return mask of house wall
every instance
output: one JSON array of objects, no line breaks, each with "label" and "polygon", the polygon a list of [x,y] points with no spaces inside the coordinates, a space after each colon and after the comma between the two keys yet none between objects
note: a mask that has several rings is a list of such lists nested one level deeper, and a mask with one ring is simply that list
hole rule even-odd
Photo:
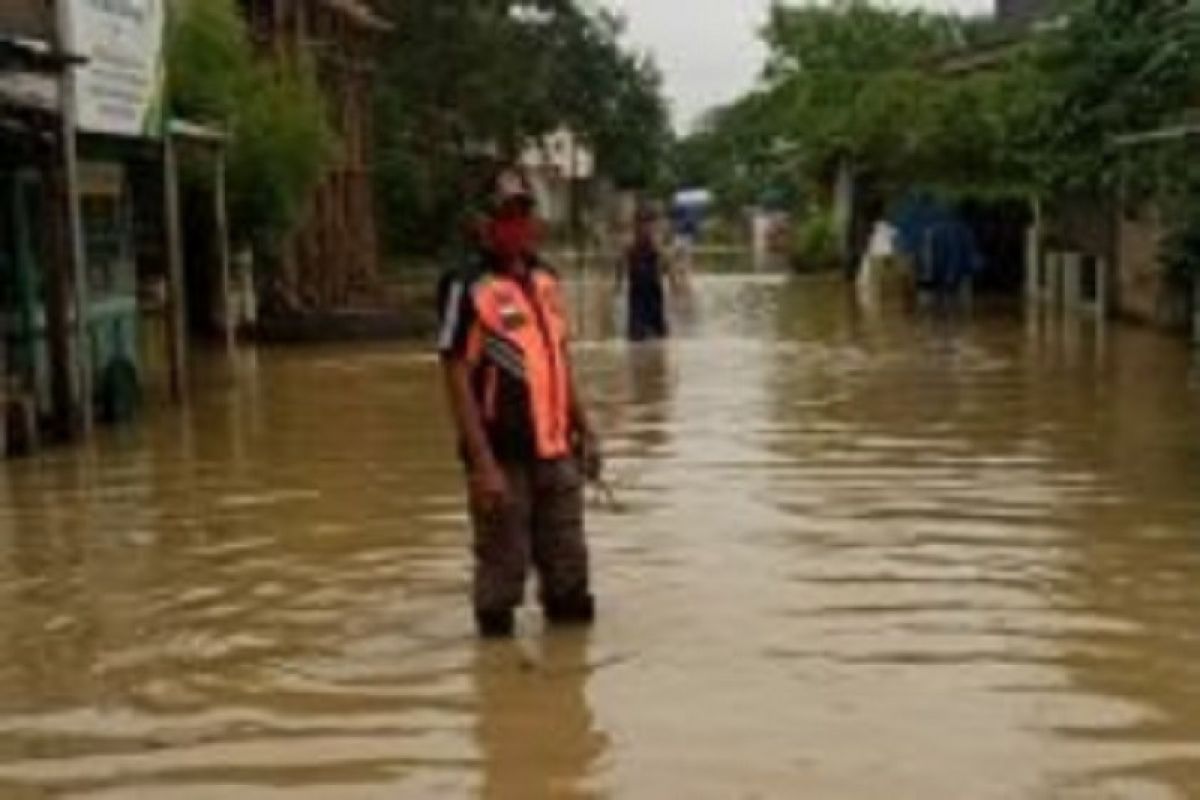
[{"label": "house wall", "polygon": [[1119,257],[1116,278],[1116,309],[1119,315],[1145,322],[1157,322],[1159,317],[1162,291],[1162,275],[1158,260],[1158,253],[1162,235],[1160,216],[1155,204],[1147,203],[1136,209],[1122,213],[1119,223]]},{"label": "house wall", "polygon": [[1172,327],[1183,324],[1187,308],[1186,299],[1169,283],[1160,263],[1159,254],[1164,229],[1160,211],[1155,203],[1147,202],[1134,206],[1076,201],[1045,209],[1043,220],[1043,245],[1047,250],[1078,253],[1086,257],[1102,259],[1111,265],[1113,278],[1109,300],[1114,314],[1125,319],[1159,326]]},{"label": "house wall", "polygon": [[[563,129],[546,136],[542,140],[531,143],[521,155],[521,164],[529,177],[543,218],[551,227],[561,227],[570,223],[575,200],[582,201],[588,190],[588,186],[573,186],[573,182],[583,182],[590,185],[595,169],[595,158],[591,149],[568,130]],[[578,198],[572,196],[576,190],[581,194]]]},{"label": "house wall", "polygon": [[1123,213],[1119,221],[1116,311],[1123,317],[1172,329],[1183,328],[1189,324],[1189,314],[1192,310],[1189,288],[1166,274],[1160,259],[1160,251],[1165,231],[1160,209],[1152,201]]},{"label": "house wall", "polygon": [[314,55],[340,152],[312,195],[301,223],[283,245],[281,267],[283,303],[293,309],[317,309],[349,306],[375,294],[380,264],[372,163],[374,119],[373,86],[374,75],[373,54],[381,30],[364,19],[369,9],[356,0],[243,0],[243,7],[261,49],[276,58],[288,58],[301,47]]}]

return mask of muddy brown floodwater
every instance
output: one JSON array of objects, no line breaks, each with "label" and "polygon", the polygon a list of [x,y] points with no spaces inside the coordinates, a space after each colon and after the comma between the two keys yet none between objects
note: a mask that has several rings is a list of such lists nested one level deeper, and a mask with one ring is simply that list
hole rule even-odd
[{"label": "muddy brown floodwater", "polygon": [[638,350],[604,338],[613,322],[598,288],[579,301],[589,322],[579,358],[607,436],[620,507],[595,503],[592,526],[602,618],[592,634],[546,634],[531,612],[515,645],[478,645],[465,602],[468,558],[458,476],[433,361],[416,348],[266,351],[204,366],[200,393],[186,414],[162,408],[134,430],[104,433],[88,452],[58,451],[0,470],[0,797],[176,800],[613,797],[620,798],[1200,798],[1200,397],[1187,348],[1140,329],[1057,323],[984,308],[962,321],[855,312],[835,283],[730,276],[702,278],[677,342]]}]

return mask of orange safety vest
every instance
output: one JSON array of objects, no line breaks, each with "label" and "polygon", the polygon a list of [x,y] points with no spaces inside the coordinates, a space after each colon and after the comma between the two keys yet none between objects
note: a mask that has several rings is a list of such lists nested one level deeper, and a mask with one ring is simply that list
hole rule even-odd
[{"label": "orange safety vest", "polygon": [[571,452],[571,384],[567,359],[568,325],[557,280],[546,269],[534,268],[524,282],[506,275],[490,273],[480,278],[471,290],[478,320],[468,342],[468,361],[475,370],[482,370],[481,405],[485,426],[497,417],[496,394],[500,371],[524,383],[528,390],[530,423],[538,458],[550,460],[567,457]]}]

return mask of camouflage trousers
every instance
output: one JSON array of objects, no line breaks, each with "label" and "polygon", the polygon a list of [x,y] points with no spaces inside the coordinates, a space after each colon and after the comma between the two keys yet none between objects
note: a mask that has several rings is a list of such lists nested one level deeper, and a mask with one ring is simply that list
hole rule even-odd
[{"label": "camouflage trousers", "polygon": [[589,556],[584,533],[584,486],[580,467],[574,459],[503,464],[510,500],[504,509],[489,514],[473,506],[471,513],[474,532],[474,605],[478,611],[507,611],[523,605],[527,580],[531,565],[537,573],[540,599],[543,606],[559,601],[586,596],[589,591]]}]

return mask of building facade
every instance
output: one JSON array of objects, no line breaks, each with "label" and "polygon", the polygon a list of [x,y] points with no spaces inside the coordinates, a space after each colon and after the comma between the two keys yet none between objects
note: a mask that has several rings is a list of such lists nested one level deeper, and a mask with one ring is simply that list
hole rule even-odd
[{"label": "building facade", "polygon": [[282,304],[285,311],[298,312],[350,306],[375,296],[381,260],[374,199],[373,154],[374,108],[373,104],[374,54],[379,38],[390,28],[364,0],[241,0],[242,7],[261,52],[278,59],[287,59],[302,51],[315,60],[339,148],[333,163],[314,192],[299,228],[286,239],[280,258],[280,281],[268,301]]},{"label": "building facade", "polygon": [[[89,427],[93,414],[115,419],[132,415],[142,377],[139,341],[138,262],[130,175],[157,151],[161,82],[155,79],[164,29],[162,13],[138,13],[68,0],[59,8],[39,0],[7,0],[0,8],[0,386],[2,418],[11,419],[15,410],[26,422],[24,429],[44,428],[65,439]],[[72,19],[71,36],[59,36],[62,19]],[[112,81],[119,81],[125,92],[116,101]],[[121,66],[117,78],[106,58]]]},{"label": "building facade", "polygon": [[579,212],[583,197],[590,190],[589,183],[595,178],[595,157],[590,147],[568,129],[560,129],[529,145],[520,157],[521,165],[529,177],[543,219],[554,228],[565,228],[571,224],[574,216]]}]

